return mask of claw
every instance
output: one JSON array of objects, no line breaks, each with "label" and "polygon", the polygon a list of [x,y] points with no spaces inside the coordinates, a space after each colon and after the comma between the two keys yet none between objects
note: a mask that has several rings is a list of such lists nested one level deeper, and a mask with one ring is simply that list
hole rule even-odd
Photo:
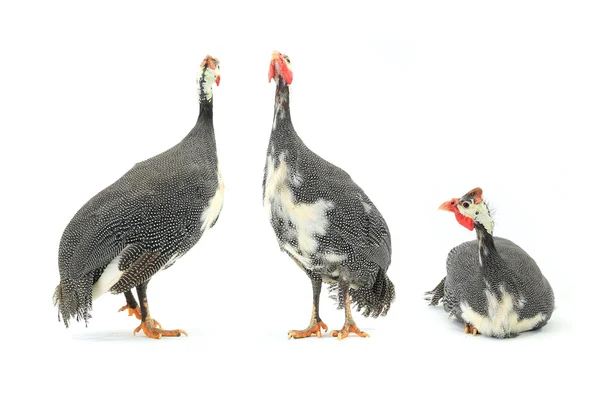
[{"label": "claw", "polygon": [[147,337],[156,339],[160,339],[164,336],[169,337],[177,337],[183,335],[188,336],[187,332],[179,329],[175,330],[163,330],[161,324],[157,321],[151,318],[147,318],[146,321],[142,322],[138,327],[134,329],[133,334],[136,335],[141,329]]},{"label": "claw", "polygon": [[476,336],[478,333],[478,332],[477,328],[473,327],[471,324],[465,323],[465,326],[464,333],[468,334],[470,333],[474,335],[472,336]]},{"label": "claw", "polygon": [[371,336],[367,333],[359,330],[355,324],[350,324],[352,325],[344,325],[344,327],[340,330],[336,330],[332,331],[331,336],[336,337],[340,340],[341,340],[349,336],[350,333],[354,333],[359,336],[365,338],[365,337],[369,337]]},{"label": "claw", "polygon": [[288,331],[288,340],[292,338],[296,339],[309,337],[314,334],[319,338],[322,336],[321,331],[322,328],[327,333],[328,327],[324,322],[320,321],[321,322],[312,323],[304,330],[292,330]]}]

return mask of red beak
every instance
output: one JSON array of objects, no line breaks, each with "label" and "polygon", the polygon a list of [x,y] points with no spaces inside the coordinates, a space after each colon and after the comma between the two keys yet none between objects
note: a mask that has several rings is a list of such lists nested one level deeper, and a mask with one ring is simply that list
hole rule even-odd
[{"label": "red beak", "polygon": [[461,225],[470,230],[474,229],[474,220],[460,213],[458,209],[458,199],[454,198],[441,204],[438,209],[440,210],[449,211],[454,213],[456,219]]}]

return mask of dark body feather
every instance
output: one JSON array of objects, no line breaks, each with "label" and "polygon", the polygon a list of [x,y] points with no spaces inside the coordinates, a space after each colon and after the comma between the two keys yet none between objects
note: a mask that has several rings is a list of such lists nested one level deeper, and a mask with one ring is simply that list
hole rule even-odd
[{"label": "dark body feather", "polygon": [[[464,311],[466,306],[490,321],[478,331],[497,337],[510,337],[518,335],[520,331],[540,328],[546,324],[552,315],[554,307],[554,295],[551,287],[534,260],[521,248],[511,241],[500,237],[493,237],[482,227],[476,224],[479,240],[465,242],[449,251],[447,262],[447,275],[436,288],[426,294],[430,305],[437,305],[439,301],[443,301],[445,310],[462,322],[474,324],[470,313]],[[516,320],[504,323],[500,318],[510,319],[503,314],[510,312],[515,312]],[[512,304],[511,310],[503,310],[503,306],[508,308],[508,303]],[[482,253],[480,263],[480,244]]]},{"label": "dark body feather", "polygon": [[98,280],[108,264],[115,260],[123,274],[111,289],[111,293],[121,293],[147,281],[159,270],[168,267],[195,245],[203,234],[202,217],[220,186],[220,181],[212,117],[212,102],[204,100],[200,105],[200,113],[196,125],[182,141],[165,152],[137,164],[119,179],[89,200],[74,216],[64,231],[59,248],[59,268],[61,281],[55,292],[55,299],[64,322],[67,326],[71,317],[88,321],[92,304],[92,287]]},{"label": "dark body feather", "polygon": [[[352,301],[367,316],[385,315],[395,295],[394,286],[386,274],[391,261],[391,236],[386,222],[371,200],[346,172],[317,155],[306,146],[296,133],[291,121],[289,105],[289,87],[279,82],[277,89],[274,122],[268,149],[263,184],[263,199],[269,210],[270,221],[282,250],[287,252],[310,276],[332,284],[332,291],[337,290],[339,278],[349,282]],[[310,209],[315,220],[297,221],[293,214],[298,207]],[[302,245],[302,233],[306,225],[312,245]],[[344,299],[339,296],[340,308]]]}]

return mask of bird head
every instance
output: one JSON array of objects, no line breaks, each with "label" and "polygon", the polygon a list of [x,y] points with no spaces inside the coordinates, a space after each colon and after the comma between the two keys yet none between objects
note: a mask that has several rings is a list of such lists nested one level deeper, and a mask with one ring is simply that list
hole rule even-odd
[{"label": "bird head", "polygon": [[288,56],[281,53],[277,51],[273,51],[268,76],[269,82],[274,78],[277,84],[283,78],[288,85],[292,84],[293,76],[291,66],[291,62]]},{"label": "bird head", "polygon": [[212,85],[214,82],[218,86],[220,82],[220,71],[219,60],[209,55],[208,54],[200,65],[200,68],[198,72],[196,82],[198,86],[198,91],[201,97],[204,95],[210,100],[212,97]]},{"label": "bird head", "polygon": [[442,210],[449,211],[454,213],[457,220],[460,224],[470,230],[472,231],[476,222],[484,226],[487,231],[492,234],[494,223],[486,203],[482,200],[482,189],[478,187],[471,190],[460,198],[454,198],[441,204],[438,209]]}]

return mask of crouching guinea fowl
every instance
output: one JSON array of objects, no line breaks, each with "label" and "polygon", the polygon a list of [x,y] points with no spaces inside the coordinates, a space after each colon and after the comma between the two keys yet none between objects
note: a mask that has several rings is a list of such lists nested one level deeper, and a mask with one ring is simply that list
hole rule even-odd
[{"label": "crouching guinea fowl", "polygon": [[264,205],[280,246],[311,279],[313,292],[313,305],[309,326],[303,330],[290,330],[287,338],[304,338],[312,335],[321,336],[321,329],[329,329],[319,316],[319,298],[323,281],[331,285],[330,290],[338,301],[339,308],[345,308],[345,323],[341,330],[331,333],[342,340],[352,332],[362,337],[370,336],[358,329],[351,315],[351,303],[366,316],[375,317],[386,314],[395,296],[394,286],[386,274],[391,261],[391,242],[389,230],[383,217],[368,197],[346,172],[323,159],[309,149],[295,132],[290,115],[289,90],[293,75],[289,58],[278,52],[273,52],[269,72],[269,81],[274,78],[276,85],[275,109],[263,181],[263,197]]},{"label": "crouching guinea fowl", "polygon": [[470,230],[476,229],[477,240],[466,242],[452,249],[447,257],[447,274],[433,291],[426,292],[426,299],[430,305],[436,305],[442,300],[445,310],[465,324],[465,333],[481,334],[499,338],[513,337],[522,332],[540,328],[548,322],[554,309],[554,299],[553,290],[533,259],[516,244],[506,239],[492,236],[494,223],[486,203],[482,199],[482,189],[475,188],[459,199],[454,198],[442,204],[439,209],[453,212],[460,224]]},{"label": "crouching guinea fowl", "polygon": [[[182,330],[163,330],[160,324],[150,316],[146,291],[149,280],[160,270],[168,268],[196,244],[205,231],[216,223],[222,207],[224,187],[219,170],[213,124],[212,84],[220,81],[219,61],[208,55],[201,64],[197,79],[200,109],[196,124],[181,142],[163,153],[138,163],[122,177],[89,200],[75,215],[64,231],[59,248],[59,262],[60,282],[55,291],[54,301],[67,328],[71,318],[88,322],[93,301],[106,292],[125,293],[126,304],[120,311],[126,310],[141,320],[140,326],[134,330],[134,334],[141,330],[150,338],[188,334]],[[136,287],[139,305],[130,291]]]}]

